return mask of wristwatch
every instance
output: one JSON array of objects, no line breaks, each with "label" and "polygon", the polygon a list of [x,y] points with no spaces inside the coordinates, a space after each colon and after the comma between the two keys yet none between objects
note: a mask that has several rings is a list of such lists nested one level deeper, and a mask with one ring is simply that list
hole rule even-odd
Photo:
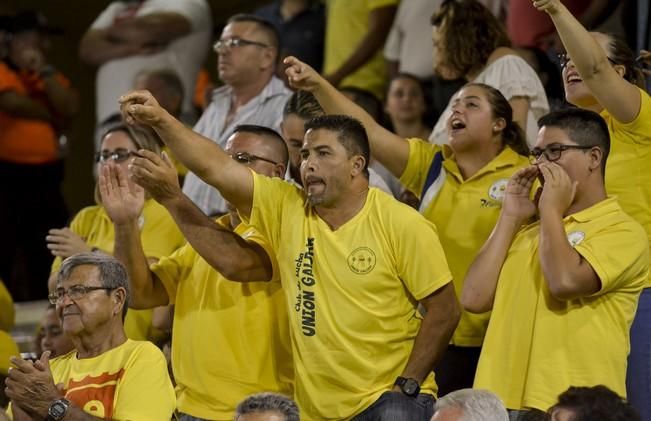
[{"label": "wristwatch", "polygon": [[45,421],[59,421],[63,420],[67,412],[70,405],[70,401],[64,398],[59,398],[61,399],[54,400],[50,405],[48,409],[48,414]]},{"label": "wristwatch", "polygon": [[417,396],[420,392],[420,388],[419,384],[415,379],[398,376],[395,381],[394,385],[399,386],[403,393],[408,396],[413,397]]}]

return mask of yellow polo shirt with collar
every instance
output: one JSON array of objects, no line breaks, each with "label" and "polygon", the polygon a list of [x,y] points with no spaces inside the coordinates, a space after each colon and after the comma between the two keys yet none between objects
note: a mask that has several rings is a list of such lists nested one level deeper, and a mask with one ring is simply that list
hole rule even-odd
[{"label": "yellow polo shirt with collar", "polygon": [[[506,185],[513,173],[530,165],[527,157],[522,156],[507,147],[476,174],[464,181],[453,155],[448,147],[442,148],[419,139],[409,139],[409,157],[407,166],[399,180],[408,189],[420,197],[431,164],[437,152],[443,151],[444,180],[437,193],[426,207],[421,211],[425,218],[435,224],[453,276],[456,294],[460,297],[467,270],[478,252],[489,236],[498,219]],[[458,326],[452,338],[451,343],[458,346],[481,346],[488,323],[490,313],[477,315],[464,311]]]},{"label": "yellow polo shirt with collar", "polygon": [[[270,391],[291,396],[293,389],[293,367],[285,298],[277,271],[274,255],[269,245],[256,230],[241,223],[233,230],[236,234],[263,247],[272,260],[274,275],[270,282],[232,282],[213,269],[188,243],[168,257],[164,257],[150,267],[165,287],[174,310],[174,327],[172,341],[172,365],[176,383],[178,410],[198,418],[214,420],[232,420],[237,404],[247,396],[262,391]],[[218,224],[227,227],[229,214],[217,219]]]},{"label": "yellow polo shirt with collar", "polygon": [[[623,209],[643,226],[647,234],[647,239],[651,244],[651,98],[648,93],[640,88],[641,106],[638,116],[631,122],[623,124],[614,119],[605,109],[601,114],[607,123],[611,139],[611,147],[606,166],[606,188],[609,195],[615,195]],[[651,287],[651,276],[647,281],[645,288]]]},{"label": "yellow polo shirt with collar", "polygon": [[552,298],[542,271],[538,254],[540,223],[536,222],[523,228],[516,236],[510,248],[499,277],[492,313],[475,378],[474,387],[489,390],[497,394],[509,409],[533,408],[546,411],[569,386],[591,386],[603,384],[621,396],[626,396],[625,378],[629,348],[629,331],[636,311],[638,298],[648,276],[650,261],[649,248],[643,228],[621,209],[615,198],[611,197],[589,208],[563,218],[568,240],[574,248],[592,267],[601,281],[601,290],[590,296],[563,301]]}]

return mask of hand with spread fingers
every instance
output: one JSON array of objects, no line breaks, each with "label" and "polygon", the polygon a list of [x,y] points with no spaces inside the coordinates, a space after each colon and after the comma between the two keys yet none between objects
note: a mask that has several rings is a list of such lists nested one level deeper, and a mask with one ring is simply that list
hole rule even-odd
[{"label": "hand with spread fingers", "polygon": [[141,123],[150,126],[154,127],[161,122],[167,113],[160,105],[149,91],[134,91],[120,97],[119,101],[121,112],[125,121],[129,124]]},{"label": "hand with spread fingers", "polygon": [[539,169],[544,181],[542,192],[538,203],[538,207],[540,214],[549,212],[552,214],[562,218],[574,200],[578,182],[572,181],[566,171],[559,165],[554,162],[545,162],[538,165]]},{"label": "hand with spread fingers", "polygon": [[287,76],[290,86],[295,89],[303,90],[312,92],[319,87],[319,85],[326,82],[326,80],[316,72],[313,68],[297,59],[296,57],[288,56],[282,61],[287,67],[285,71]]},{"label": "hand with spread fingers", "polygon": [[119,165],[105,165],[101,167],[101,173],[99,179],[99,190],[101,195],[103,207],[113,222],[118,225],[136,221],[141,214],[144,206],[145,199],[144,191],[142,187],[135,185],[130,187],[127,176]]},{"label": "hand with spread fingers", "polygon": [[506,187],[504,199],[502,205],[502,214],[507,217],[514,218],[520,225],[535,215],[536,211],[536,207],[530,196],[531,189],[538,175],[538,169],[534,165],[521,169],[515,173],[509,180]]},{"label": "hand with spread fingers", "polygon": [[555,14],[559,9],[562,4],[559,0],[533,0],[533,6],[539,10],[545,12],[549,14]]},{"label": "hand with spread fingers", "polygon": [[183,194],[179,185],[177,172],[169,157],[165,152],[160,156],[150,151],[140,150],[141,156],[134,159],[129,166],[129,171],[131,179],[141,186],[158,202],[163,204],[167,201],[175,199]]},{"label": "hand with spread fingers", "polygon": [[13,356],[10,360],[13,365],[9,372],[5,381],[6,386],[5,390],[7,397],[11,399],[13,405],[17,406],[25,412],[34,418],[45,419],[48,413],[48,408],[53,401],[62,397],[61,386],[55,385],[49,366],[49,361],[50,351],[45,351],[39,360],[33,363]]},{"label": "hand with spread fingers", "polygon": [[58,256],[64,259],[74,254],[91,251],[91,247],[86,243],[85,239],[81,237],[67,227],[59,229],[50,229],[46,237],[47,247],[54,256]]}]

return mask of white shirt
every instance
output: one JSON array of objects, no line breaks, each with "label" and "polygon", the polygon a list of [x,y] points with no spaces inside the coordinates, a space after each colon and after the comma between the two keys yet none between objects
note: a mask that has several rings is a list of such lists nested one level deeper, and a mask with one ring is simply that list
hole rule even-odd
[{"label": "white shirt", "polygon": [[[212,33],[211,11],[206,0],[145,0],[134,15],[138,17],[159,12],[174,12],[182,15],[190,21],[192,26],[191,33],[173,41],[161,52],[149,55],[137,55],[110,60],[99,67],[96,80],[96,110],[98,123],[102,122],[112,115],[119,112],[118,97],[133,89],[136,75],[142,70],[153,70],[167,68],[176,71],[183,83],[185,94],[183,109],[185,115],[193,115],[192,101],[197,74],[209,50]],[[116,1],[110,4],[91,25],[91,29],[106,29],[113,25],[115,19],[129,7],[128,2]]]},{"label": "white shirt", "polygon": [[[213,140],[223,148],[236,126],[243,124],[250,124],[268,127],[279,132],[284,105],[291,94],[282,81],[274,76],[258,95],[237,110],[236,114],[228,126],[225,126],[225,119],[230,109],[232,101],[232,88],[228,86],[222,86],[214,91],[212,101],[195,126],[193,130]],[[183,191],[207,216],[226,212],[226,202],[216,189],[200,180],[194,173],[189,172],[186,176],[183,187]]]}]

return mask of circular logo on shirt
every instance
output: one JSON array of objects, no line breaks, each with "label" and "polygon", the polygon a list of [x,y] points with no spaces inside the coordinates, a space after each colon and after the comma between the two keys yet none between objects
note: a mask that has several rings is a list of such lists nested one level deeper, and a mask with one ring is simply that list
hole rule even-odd
[{"label": "circular logo on shirt", "polygon": [[491,185],[488,191],[488,194],[491,199],[498,201],[502,201],[505,195],[506,188],[508,183],[508,179],[499,179]]},{"label": "circular logo on shirt", "polygon": [[581,231],[573,231],[569,233],[568,232],[567,237],[568,241],[572,247],[574,247],[581,243],[584,239],[585,237],[585,233]]},{"label": "circular logo on shirt", "polygon": [[347,261],[349,267],[351,271],[357,274],[366,274],[372,271],[375,266],[376,262],[376,255],[370,248],[366,247],[358,247],[348,256]]}]

